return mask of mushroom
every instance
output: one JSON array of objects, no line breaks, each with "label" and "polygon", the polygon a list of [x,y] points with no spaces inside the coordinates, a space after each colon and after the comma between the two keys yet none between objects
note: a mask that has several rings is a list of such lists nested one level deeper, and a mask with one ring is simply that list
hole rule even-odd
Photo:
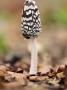
[{"label": "mushroom", "polygon": [[31,63],[30,70],[30,74],[36,74],[37,72],[38,57],[38,52],[36,46],[36,38],[41,30],[41,25],[40,14],[37,6],[34,0],[26,0],[24,5],[23,12],[21,19],[21,30],[22,34],[24,37],[24,38],[32,40],[31,41]]}]

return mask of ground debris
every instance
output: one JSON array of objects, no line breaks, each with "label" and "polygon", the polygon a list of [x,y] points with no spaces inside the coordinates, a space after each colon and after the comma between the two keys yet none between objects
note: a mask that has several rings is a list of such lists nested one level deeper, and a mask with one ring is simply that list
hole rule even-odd
[{"label": "ground debris", "polygon": [[67,65],[63,66],[65,67],[60,66],[60,68],[59,66],[57,70],[53,69],[50,69],[50,71],[46,73],[43,73],[43,74],[40,72],[35,75],[29,75],[28,78],[29,80],[33,82],[33,81],[37,82],[40,81],[38,82],[42,81],[42,84],[44,82],[48,85],[52,85],[56,87],[57,85],[58,87],[62,85],[66,87],[67,85]]},{"label": "ground debris", "polygon": [[67,65],[66,65],[63,67],[61,66],[57,68],[57,70],[53,68],[54,69],[50,69],[50,71],[46,73],[43,73],[39,72],[35,75],[29,75],[28,73],[24,73],[27,71],[24,71],[21,67],[17,67],[17,69],[13,71],[9,69],[10,68],[5,65],[1,65],[0,68],[0,84],[1,82],[0,87],[2,83],[4,85],[2,86],[8,87],[9,85],[9,87],[24,86],[28,86],[28,85],[30,82],[33,83],[35,82],[35,84],[45,85],[46,83],[47,87],[51,87],[49,86],[53,87],[57,87],[55,88],[59,87],[64,86],[62,87],[67,87]]}]

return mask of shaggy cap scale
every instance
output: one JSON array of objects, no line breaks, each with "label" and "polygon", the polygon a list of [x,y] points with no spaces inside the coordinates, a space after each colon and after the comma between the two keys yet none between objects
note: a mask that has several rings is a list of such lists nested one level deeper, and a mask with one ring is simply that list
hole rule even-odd
[{"label": "shaggy cap scale", "polygon": [[40,15],[38,8],[34,0],[26,0],[25,4],[24,5],[23,13],[21,19],[21,28],[22,34],[26,39],[35,38],[36,38],[41,30],[41,26]]}]

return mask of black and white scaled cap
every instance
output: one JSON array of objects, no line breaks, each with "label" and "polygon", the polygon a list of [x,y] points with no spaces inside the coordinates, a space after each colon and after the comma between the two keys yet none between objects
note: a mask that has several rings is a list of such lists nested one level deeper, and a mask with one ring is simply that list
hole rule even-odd
[{"label": "black and white scaled cap", "polygon": [[34,0],[26,0],[24,6],[22,15],[21,20],[21,28],[22,34],[26,39],[35,38],[36,38],[41,30],[41,26],[40,15],[38,8]]}]

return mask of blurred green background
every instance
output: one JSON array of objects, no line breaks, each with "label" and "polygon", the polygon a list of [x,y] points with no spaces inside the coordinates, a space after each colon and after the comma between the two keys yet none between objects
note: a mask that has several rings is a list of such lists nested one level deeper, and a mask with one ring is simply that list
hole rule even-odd
[{"label": "blurred green background", "polygon": [[[37,3],[41,14],[42,30],[42,31],[37,39],[38,39],[38,40],[40,44],[38,45],[40,45],[39,49],[42,56],[42,60],[43,58],[46,62],[45,58],[46,56],[47,62],[44,64],[50,63],[50,60],[55,60],[54,62],[52,61],[53,65],[56,60],[57,59],[65,59],[66,61],[67,55],[67,50],[66,52],[67,48],[67,0],[36,0]],[[12,0],[14,1],[8,0],[0,0],[0,52],[1,54],[8,53],[8,51],[12,50],[15,51],[15,50],[19,51],[28,50],[28,46],[29,40],[24,40],[24,39],[21,34],[20,27],[21,18],[23,6],[24,4],[24,0]],[[49,61],[48,56],[50,59]],[[63,53],[65,54],[62,54]]]},{"label": "blurred green background", "polygon": [[[67,64],[67,0],[36,0],[38,6],[40,11],[41,17],[42,28],[42,32],[40,34],[37,39],[38,43],[37,42],[38,54],[38,71],[43,73],[49,71],[52,66],[54,70],[55,66],[58,66]],[[26,0],[0,0],[0,65],[6,63],[2,63],[3,61],[7,62],[11,64],[11,62],[15,62],[13,58],[16,58],[13,56],[20,57],[22,55],[22,60],[20,61],[19,59],[19,63],[15,63],[16,68],[17,67],[21,67],[24,71],[24,73],[28,73],[29,72],[30,64],[30,40],[28,40],[24,39],[22,35],[20,30],[22,10],[24,5],[24,1]],[[18,87],[24,90],[49,90],[44,87],[44,83],[41,87],[40,83],[36,85],[36,83],[31,83],[30,82],[29,87],[23,88],[25,87]],[[15,52],[22,52],[22,54],[20,54]],[[22,86],[22,84],[20,85]],[[13,89],[12,87],[11,89]],[[50,90],[52,89],[48,89]],[[52,90],[54,90],[53,88]],[[4,58],[5,57],[7,58]],[[9,80],[9,77],[8,78]],[[49,85],[50,87],[50,84]]]}]

